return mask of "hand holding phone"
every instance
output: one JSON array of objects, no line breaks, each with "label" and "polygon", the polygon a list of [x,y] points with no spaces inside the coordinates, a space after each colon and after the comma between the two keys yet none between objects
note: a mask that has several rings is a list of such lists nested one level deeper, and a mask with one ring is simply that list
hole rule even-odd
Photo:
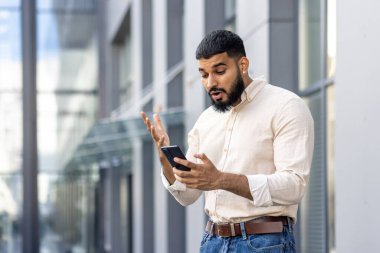
[{"label": "hand holding phone", "polygon": [[190,171],[191,169],[186,166],[179,164],[174,161],[174,157],[176,157],[187,160],[186,159],[186,158],[182,151],[179,147],[178,145],[174,145],[170,146],[165,146],[161,147],[161,149],[165,155],[171,165],[177,169],[185,171]]}]

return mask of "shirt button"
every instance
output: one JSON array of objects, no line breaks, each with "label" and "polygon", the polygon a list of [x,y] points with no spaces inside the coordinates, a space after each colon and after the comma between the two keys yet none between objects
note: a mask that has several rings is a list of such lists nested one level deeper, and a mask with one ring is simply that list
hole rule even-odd
[{"label": "shirt button", "polygon": [[224,149],[224,152],[227,152],[227,149]]}]

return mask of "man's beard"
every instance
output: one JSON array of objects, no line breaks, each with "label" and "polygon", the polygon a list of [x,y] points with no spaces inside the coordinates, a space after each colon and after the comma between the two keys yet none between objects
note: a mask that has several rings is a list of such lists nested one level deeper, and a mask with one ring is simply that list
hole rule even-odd
[{"label": "man's beard", "polygon": [[[210,97],[214,110],[218,112],[224,113],[229,111],[235,103],[239,101],[244,90],[245,89],[244,84],[242,77],[240,73],[238,73],[234,83],[231,88],[230,93],[227,93],[224,89],[220,88],[212,88],[208,93]],[[211,92],[213,91],[218,91],[223,92],[227,94],[227,101],[223,102],[224,101],[215,101],[212,99]]]}]

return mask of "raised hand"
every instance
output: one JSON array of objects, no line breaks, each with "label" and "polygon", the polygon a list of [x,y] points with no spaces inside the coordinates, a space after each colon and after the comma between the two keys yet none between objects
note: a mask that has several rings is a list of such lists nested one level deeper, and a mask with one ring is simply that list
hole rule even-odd
[{"label": "raised hand", "polygon": [[161,147],[170,145],[170,140],[168,135],[164,128],[164,127],[158,114],[154,114],[153,117],[153,124],[145,112],[141,112],[141,116],[147,128],[147,129],[150,133],[152,138],[155,143],[160,160],[161,163],[163,167],[163,172],[165,176],[168,180],[170,184],[174,184],[175,178],[171,166],[167,159],[161,150]]},{"label": "raised hand", "polygon": [[150,120],[148,116],[147,116],[145,112],[141,112],[141,116],[147,128],[147,129],[150,133],[159,151],[162,146],[166,146],[170,144],[170,140],[168,135],[164,128],[160,118],[157,113],[153,115],[154,125]]}]

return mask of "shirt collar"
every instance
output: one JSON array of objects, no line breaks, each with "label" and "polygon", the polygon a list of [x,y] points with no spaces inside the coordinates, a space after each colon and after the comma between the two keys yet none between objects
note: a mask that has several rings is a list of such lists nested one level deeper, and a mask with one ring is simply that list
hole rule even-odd
[{"label": "shirt collar", "polygon": [[258,78],[256,78],[246,87],[241,96],[241,103],[245,102],[246,100],[250,103],[259,92],[267,83],[268,82],[264,79],[260,77]]}]

